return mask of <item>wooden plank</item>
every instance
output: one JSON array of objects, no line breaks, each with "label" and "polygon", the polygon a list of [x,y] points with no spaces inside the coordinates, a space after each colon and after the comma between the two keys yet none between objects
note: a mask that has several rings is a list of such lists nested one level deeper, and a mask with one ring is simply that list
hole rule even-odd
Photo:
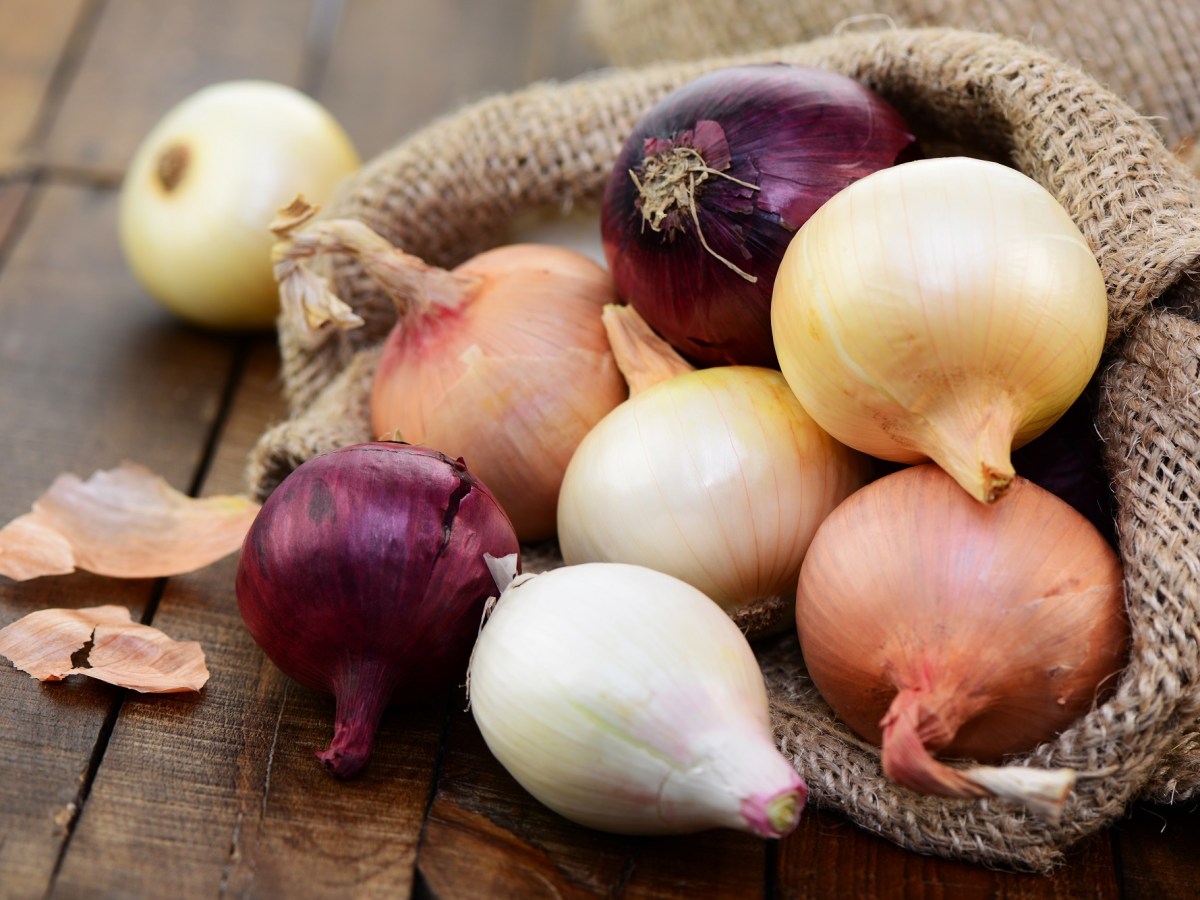
[{"label": "wooden plank", "polygon": [[33,139],[53,75],[61,60],[81,14],[88,5],[88,0],[57,0],[51,4],[32,0],[0,0],[0,95],[0,176],[33,163],[30,143]]},{"label": "wooden plank", "polygon": [[[0,274],[0,459],[0,522],[22,514],[59,473],[70,471],[83,476],[129,459],[146,464],[182,489],[191,484],[233,358],[226,344],[183,327],[140,294],[121,261],[114,233],[115,205],[112,193],[55,185],[27,199],[33,209]],[[0,864],[5,897],[42,896],[86,786],[93,752],[120,691],[91,682],[41,685],[5,663],[0,666]],[[40,607],[124,604],[139,617],[154,593],[152,581],[120,581],[79,574],[21,583],[0,582],[0,623],[6,624]]]},{"label": "wooden plank", "polygon": [[32,191],[32,182],[27,177],[10,181],[0,182],[0,260],[4,256],[9,240],[13,238],[13,233],[22,211]]},{"label": "wooden plank", "polygon": [[424,888],[442,900],[482,897],[587,897],[600,896],[745,898],[763,895],[766,857],[766,842],[748,835],[719,829],[690,836],[641,839],[608,834],[577,826],[545,808],[518,785],[489,752],[462,699],[456,704],[444,751],[443,767],[417,860]]},{"label": "wooden plank", "polygon": [[429,3],[424,0],[348,0],[325,78],[317,96],[345,126],[366,159],[370,158],[446,112],[494,92],[517,89],[539,79],[568,77],[598,66],[599,58],[585,41],[576,4],[561,0],[490,0],[486,3]]},{"label": "wooden plank", "polygon": [[44,157],[52,166],[86,170],[109,180],[121,175],[138,143],[169,108],[199,88],[214,82],[237,78],[263,78],[297,85],[301,77],[310,4],[284,0],[173,0],[169,3],[148,3],[143,0],[109,0],[44,144]]},{"label": "wooden plank", "polygon": [[[264,656],[241,623],[234,590],[235,556],[199,572],[171,579],[154,619],[155,625],[180,638],[201,641],[212,677],[200,697],[129,697],[124,704],[53,892],[54,896],[156,896],[162,888],[163,860],[169,858],[172,896],[350,897],[407,895],[411,890],[417,840],[428,799],[444,715],[441,703],[387,712],[372,760],[361,777],[342,783],[329,776],[312,755],[330,741],[333,715],[332,700],[290,682]],[[246,455],[263,429],[283,414],[278,385],[278,354],[269,338],[254,344],[204,493],[241,492]]]},{"label": "wooden plank", "polygon": [[1200,890],[1200,805],[1194,801],[1177,806],[1138,805],[1113,829],[1122,895],[1130,900],[1192,900]]},{"label": "wooden plank", "polygon": [[1070,852],[1068,864],[1049,875],[1002,872],[980,866],[915,854],[860,828],[835,811],[808,809],[798,830],[781,843],[775,880],[778,898],[820,898],[833,896],[887,898],[1001,898],[1064,900],[1081,897],[1114,898],[1118,896],[1109,837],[1105,832],[1094,836]]}]

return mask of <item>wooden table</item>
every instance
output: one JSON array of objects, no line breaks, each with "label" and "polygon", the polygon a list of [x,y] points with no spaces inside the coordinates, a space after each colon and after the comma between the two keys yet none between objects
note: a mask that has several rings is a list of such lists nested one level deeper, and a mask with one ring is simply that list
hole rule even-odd
[{"label": "wooden table", "polygon": [[[66,897],[635,896],[1196,897],[1200,825],[1195,809],[1138,807],[1116,827],[1082,842],[1053,877],[1013,875],[916,856],[866,833],[832,811],[809,809],[798,832],[776,844],[725,831],[653,841],[615,837],[575,827],[538,806],[490,757],[458,695],[427,706],[388,711],[366,775],[337,783],[312,758],[331,735],[332,703],[284,678],[249,639],[236,610],[233,557],[194,574],[165,580],[121,581],[83,574],[0,584],[0,625],[41,607],[121,604],[173,636],[202,642],[213,676],[200,695],[145,696],[83,679],[44,685],[0,664],[0,898]],[[598,66],[568,0],[313,0],[0,0],[0,516],[15,518],[62,471],[83,475],[133,459],[194,494],[241,492],[245,456],[262,430],[282,415],[276,350],[271,336],[231,338],[180,325],[143,294],[124,265],[115,236],[117,186],[136,143],[168,107],[205,84],[236,77],[261,77],[298,85],[326,103],[368,158],[443,112],[487,93]]]}]

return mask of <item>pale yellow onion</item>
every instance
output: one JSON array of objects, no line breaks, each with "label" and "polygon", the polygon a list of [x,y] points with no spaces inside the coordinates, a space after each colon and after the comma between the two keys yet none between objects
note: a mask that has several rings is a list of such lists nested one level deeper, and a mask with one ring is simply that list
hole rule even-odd
[{"label": "pale yellow onion", "polygon": [[773,739],[764,679],[748,642],[731,619],[698,590],[670,576],[638,566],[595,563],[518,576],[505,586],[475,645],[468,685],[471,711],[490,750],[513,777],[544,805],[573,821],[597,829],[628,834],[686,833],[717,826],[778,838],[795,827],[808,791]]},{"label": "pale yellow onion", "polygon": [[272,241],[268,228],[278,208],[300,192],[316,203],[326,202],[339,182],[361,165],[356,150],[340,124],[321,105],[294,88],[268,81],[227,81],[203,88],[168,111],[137,147],[120,190],[119,237],[126,260],[145,291],[187,322],[218,329],[264,329],[273,326],[280,309],[270,255]]},{"label": "pale yellow onion", "polygon": [[631,386],[631,398],[609,413],[581,442],[564,475],[558,506],[558,543],[566,562],[622,562],[647,566],[684,579],[729,611],[792,590],[811,537],[824,516],[868,478],[867,460],[826,434],[800,406],[779,372],[759,367],[733,366],[694,370],[652,333],[632,307],[608,307],[604,315],[614,353]]},{"label": "pale yellow onion", "polygon": [[904,463],[933,459],[978,500],[990,501],[1001,495],[1013,476],[1010,451],[1046,430],[1082,392],[1098,364],[1107,325],[1106,289],[1095,256],[1061,205],[1033,179],[999,164],[966,158],[944,158],[911,162],[869,175],[833,197],[797,233],[784,256],[773,293],[772,329],[782,371],[803,405],[818,423],[842,442],[875,456]]},{"label": "pale yellow onion", "polygon": [[452,457],[463,457],[475,476],[487,485],[508,514],[522,542],[553,537],[559,486],[573,451],[593,425],[628,395],[625,383],[615,364],[600,316],[604,305],[616,299],[610,276],[602,267],[576,250],[550,245],[504,245],[479,254],[450,271],[434,267],[396,248],[361,222],[347,220],[310,221],[312,209],[298,202],[275,225],[282,240],[274,251],[284,305],[319,325],[326,317],[349,327],[360,321],[339,299],[328,296],[324,282],[301,263],[316,253],[341,252],[354,255],[397,303],[397,322],[384,344],[372,387],[371,417],[374,434],[432,447]]}]

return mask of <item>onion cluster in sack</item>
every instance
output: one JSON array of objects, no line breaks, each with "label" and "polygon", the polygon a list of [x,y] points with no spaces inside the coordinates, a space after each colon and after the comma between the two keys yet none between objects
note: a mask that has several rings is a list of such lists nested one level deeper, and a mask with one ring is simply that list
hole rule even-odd
[{"label": "onion cluster in sack", "polygon": [[[1118,818],[1133,799],[1169,784],[1183,798],[1200,790],[1178,763],[1190,727],[1200,719],[1200,652],[1193,639],[1200,593],[1180,554],[1196,555],[1199,532],[1185,501],[1200,481],[1192,455],[1200,411],[1181,386],[1199,370],[1200,327],[1153,303],[1165,294],[1177,308],[1191,302],[1188,276],[1200,273],[1200,189],[1147,123],[1078,70],[1019,42],[988,35],[934,29],[844,35],[741,57],[620,70],[486,100],[438,123],[367,165],[345,185],[323,219],[360,222],[389,245],[449,270],[490,246],[519,217],[536,209],[600,203],[619,150],[641,116],[670,91],[707,72],[731,64],[787,62],[845,74],[876,91],[902,114],[916,135],[951,139],[972,155],[1003,160],[1054,198],[1099,267],[1108,302],[1107,317],[1093,337],[1107,355],[1097,387],[1099,418],[1117,502],[1117,535],[1134,652],[1097,707],[1075,706],[1063,732],[1003,760],[1000,770],[1075,771],[1079,776],[1058,817],[1032,818],[1010,804],[916,794],[891,782],[885,771],[898,769],[835,715],[813,682],[830,676],[807,672],[794,635],[758,645],[757,654],[767,681],[775,736],[817,802],[838,807],[854,820],[914,850],[1043,871],[1074,841]],[[297,465],[319,453],[372,438],[372,387],[397,317],[396,301],[361,255],[337,254],[313,263],[363,326],[312,331],[282,321],[280,338],[291,418],[264,434],[251,461],[249,476],[259,496],[267,496]],[[544,544],[522,550],[527,572],[561,563]],[[458,216],[438,199],[450,186],[474,199]],[[529,146],[531,128],[540,147],[557,147],[551,158]],[[1042,427],[1064,410],[1031,416]],[[897,709],[898,726],[914,710]],[[995,509],[1027,492],[998,499]],[[1023,427],[1013,418],[1010,439]],[[922,735],[926,750],[940,745]]]}]

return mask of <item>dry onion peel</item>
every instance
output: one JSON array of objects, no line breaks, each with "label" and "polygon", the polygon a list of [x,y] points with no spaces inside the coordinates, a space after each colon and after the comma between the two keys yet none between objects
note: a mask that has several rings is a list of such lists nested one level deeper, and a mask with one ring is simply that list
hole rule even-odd
[{"label": "dry onion peel", "polygon": [[1120,563],[1106,539],[1087,519],[1053,494],[1018,476],[1002,502],[985,505],[972,500],[941,468],[928,464],[900,470],[863,488],[835,510],[817,531],[799,577],[796,610],[798,633],[810,677],[835,712],[859,735],[882,746],[882,765],[889,778],[916,791],[951,797],[1003,796],[1053,820],[1076,776],[1069,770],[1038,771],[1022,766],[949,767],[930,754],[992,763],[1051,739],[1089,710],[1125,663],[1129,631]]},{"label": "dry onion peel", "polygon": [[431,266],[393,246],[361,222],[343,219],[311,220],[311,210],[302,201],[285,210],[277,223],[276,269],[284,308],[312,328],[330,320],[340,327],[354,327],[356,317],[304,263],[312,255],[337,252],[353,255],[396,303],[397,322],[385,342],[372,386],[371,417],[374,434],[432,447],[464,460],[500,501],[523,542],[553,537],[558,493],[564,471],[578,443],[598,420],[627,396],[626,385],[614,363],[599,315],[604,304],[616,300],[611,278],[601,266],[573,249],[546,245],[506,245],[483,252],[450,271]]},{"label": "dry onion peel", "polygon": [[[132,622],[129,610],[121,606],[108,605],[82,609],[46,609],[31,613],[0,630],[0,653],[10,659],[14,665],[41,681],[59,681],[71,675],[82,675],[144,693],[174,693],[200,690],[209,678],[203,651],[198,642],[177,642],[156,628]],[[72,658],[87,650],[86,665],[78,665]]]},{"label": "dry onion peel", "polygon": [[906,163],[868,175],[831,198],[795,235],[780,265],[772,300],[772,328],[782,371],[801,402],[817,422],[840,441],[879,458],[902,462],[935,461],[973,496],[987,503],[1001,496],[1014,475],[1009,452],[1047,430],[1082,392],[1098,365],[1108,323],[1104,279],[1093,252],[1062,206],[1038,183],[1011,168],[977,159],[941,158]]},{"label": "dry onion peel", "polygon": [[164,479],[142,466],[125,463],[114,469],[96,472],[86,482],[73,474],[60,475],[34,504],[31,512],[15,519],[0,531],[0,573],[16,580],[73,572],[76,568],[107,576],[126,578],[164,577],[197,570],[239,549],[259,506],[241,494],[192,498],[172,488]]},{"label": "dry onion peel", "polygon": [[[778,371],[752,366],[724,366],[694,370],[630,306],[607,306],[603,317],[617,363],[630,385],[631,397],[606,416],[581,443],[565,474],[558,509],[558,542],[566,562],[621,562],[647,566],[683,579],[730,612],[793,590],[804,553],[820,520],[869,477],[867,460],[824,433],[800,406]],[[781,617],[776,627],[790,626],[790,612]]]}]

